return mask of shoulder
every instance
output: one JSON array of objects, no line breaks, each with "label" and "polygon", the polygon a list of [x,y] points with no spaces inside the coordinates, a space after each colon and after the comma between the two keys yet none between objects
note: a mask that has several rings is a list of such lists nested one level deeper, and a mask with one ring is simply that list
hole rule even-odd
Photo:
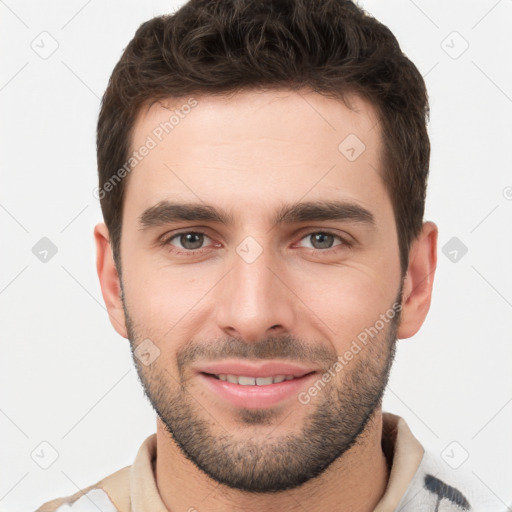
[{"label": "shoulder", "polygon": [[398,509],[404,512],[412,511],[417,512],[425,512],[435,510],[441,512],[503,512],[508,510],[507,506],[493,493],[471,472],[462,468],[453,469],[439,456],[430,451],[425,451],[421,462],[408,488],[399,505]]},{"label": "shoulder", "polygon": [[82,489],[71,495],[51,500],[40,506],[35,512],[96,512],[100,510],[103,512],[130,512],[130,472],[131,466],[126,466],[94,484]]}]

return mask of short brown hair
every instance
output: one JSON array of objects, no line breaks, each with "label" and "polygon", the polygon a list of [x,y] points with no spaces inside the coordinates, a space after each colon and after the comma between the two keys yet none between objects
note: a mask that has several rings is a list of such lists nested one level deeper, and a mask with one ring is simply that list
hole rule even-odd
[{"label": "short brown hair", "polygon": [[402,272],[407,271],[409,247],[422,228],[430,154],[430,144],[426,126],[429,116],[428,98],[423,77],[413,63],[403,54],[395,37],[389,29],[349,0],[191,0],[171,15],[158,16],[142,24],[126,48],[114,69],[103,97],[97,128],[97,155],[101,206],[117,268],[121,270],[120,247],[125,179],[120,180],[105,194],[104,187],[128,160],[134,123],[142,107],[166,98],[183,98],[188,95],[225,94],[258,88],[286,88],[292,90],[306,88],[343,101],[346,94],[355,93],[370,102],[378,114],[383,136],[383,179],[393,205],[398,237]]}]

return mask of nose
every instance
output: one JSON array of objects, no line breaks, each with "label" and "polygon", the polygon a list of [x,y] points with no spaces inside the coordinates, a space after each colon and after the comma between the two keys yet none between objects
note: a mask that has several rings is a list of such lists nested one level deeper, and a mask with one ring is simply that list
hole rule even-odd
[{"label": "nose", "polygon": [[291,332],[297,325],[297,300],[287,284],[287,272],[272,255],[270,250],[264,250],[257,259],[251,262],[246,261],[235,252],[232,268],[217,287],[216,306],[216,320],[219,328],[228,335],[241,338],[247,342],[255,342],[271,335],[281,335]]}]

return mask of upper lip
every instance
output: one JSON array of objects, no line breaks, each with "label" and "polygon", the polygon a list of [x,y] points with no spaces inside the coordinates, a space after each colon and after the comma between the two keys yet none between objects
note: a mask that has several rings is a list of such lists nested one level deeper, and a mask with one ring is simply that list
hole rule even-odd
[{"label": "upper lip", "polygon": [[205,373],[216,375],[230,375],[254,377],[267,377],[280,375],[300,377],[312,372],[316,371],[315,369],[286,362],[274,361],[257,362],[252,363],[245,361],[224,361],[201,364],[195,367],[196,372]]}]

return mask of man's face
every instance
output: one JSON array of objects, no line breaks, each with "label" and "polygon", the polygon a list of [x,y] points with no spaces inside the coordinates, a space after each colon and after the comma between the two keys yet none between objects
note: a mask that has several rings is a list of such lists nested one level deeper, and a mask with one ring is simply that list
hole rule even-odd
[{"label": "man's face", "polygon": [[[197,104],[166,134],[161,127],[186,101],[154,105],[140,114],[133,131],[132,150],[155,144],[129,175],[125,198],[121,242],[123,305],[136,366],[145,391],[164,425],[186,456],[215,480],[246,491],[264,492],[293,488],[317,475],[353,445],[380,405],[394,351],[399,316],[388,314],[402,300],[398,242],[391,203],[381,178],[382,139],[374,110],[362,99],[350,97],[354,112],[338,101],[307,92],[243,92],[228,99],[197,97]],[[189,216],[200,208],[167,208],[176,203],[201,206],[203,215]]]}]

